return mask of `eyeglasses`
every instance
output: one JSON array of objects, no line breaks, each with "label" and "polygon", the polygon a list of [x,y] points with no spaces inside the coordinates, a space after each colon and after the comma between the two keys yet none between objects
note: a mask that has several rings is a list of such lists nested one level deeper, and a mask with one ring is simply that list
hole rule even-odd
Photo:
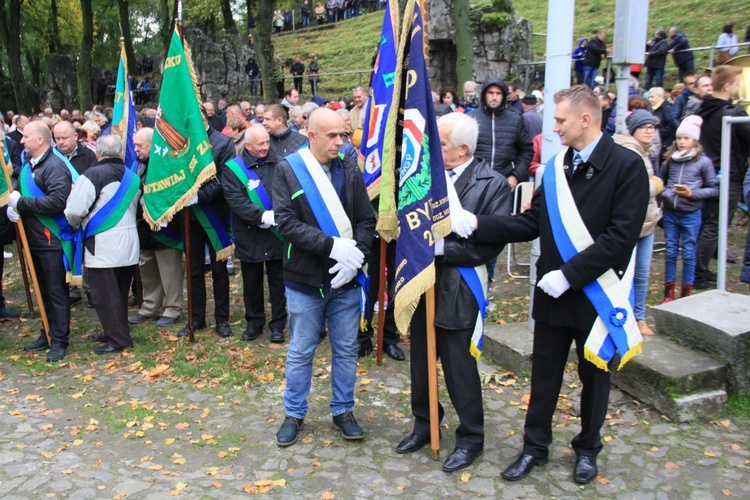
[{"label": "eyeglasses", "polygon": [[657,128],[653,125],[649,124],[638,128],[645,130],[643,131],[655,131],[656,129]]}]

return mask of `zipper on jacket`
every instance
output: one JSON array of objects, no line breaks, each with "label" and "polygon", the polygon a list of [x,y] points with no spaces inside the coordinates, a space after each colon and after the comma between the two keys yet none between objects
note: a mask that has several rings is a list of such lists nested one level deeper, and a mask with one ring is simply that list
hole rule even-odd
[{"label": "zipper on jacket", "polygon": [[[677,184],[681,184],[681,180],[684,166],[686,162],[682,162],[680,167],[680,171],[678,176],[678,180]],[[675,210],[677,210],[677,206],[678,198],[680,197],[675,191],[675,197],[674,206]]]},{"label": "zipper on jacket", "polygon": [[492,125],[491,127],[492,135],[491,133],[492,139],[492,147],[491,160],[490,165],[492,169],[495,169],[495,161],[494,163],[495,153],[495,112],[493,111],[491,115],[491,121]]}]

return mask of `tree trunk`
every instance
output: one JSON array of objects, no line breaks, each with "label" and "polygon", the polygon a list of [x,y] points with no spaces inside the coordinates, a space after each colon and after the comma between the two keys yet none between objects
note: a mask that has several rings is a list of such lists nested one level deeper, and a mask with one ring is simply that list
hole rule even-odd
[{"label": "tree trunk", "polygon": [[451,14],[455,28],[456,66],[457,82],[456,87],[459,88],[462,83],[473,79],[473,39],[471,31],[469,12],[470,6],[469,0],[453,0],[454,4]]},{"label": "tree trunk", "polygon": [[160,20],[159,35],[159,39],[161,40],[163,49],[162,56],[162,61],[166,56],[171,39],[171,35],[174,27],[168,0],[159,0],[159,16]]},{"label": "tree trunk", "polygon": [[137,66],[133,46],[132,37],[129,20],[129,5],[128,0],[117,0],[118,3],[122,35],[124,39],[125,50],[128,62],[127,72],[132,76],[137,75]]},{"label": "tree trunk", "polygon": [[94,38],[94,29],[92,0],[80,0],[81,4],[82,18],[82,30],[83,32],[81,50],[77,70],[77,75],[79,94],[79,104],[83,110],[90,109],[92,102],[92,82],[91,78],[92,64],[92,54]]},{"label": "tree trunk", "polygon": [[277,83],[280,77],[277,65],[274,60],[274,48],[271,39],[273,14],[276,6],[276,0],[259,1],[256,26],[254,37],[255,49],[255,54],[260,68],[263,85],[263,93],[264,99],[268,102],[277,102],[275,95]]},{"label": "tree trunk", "polygon": [[250,21],[254,16],[253,17],[253,13],[255,10],[255,0],[246,0],[246,11],[247,21],[246,19],[248,31],[250,28]]},{"label": "tree trunk", "polygon": [[59,25],[58,20],[58,13],[57,0],[51,0],[50,11],[50,20],[52,28],[50,46],[50,53],[64,53],[65,51],[61,42]]},{"label": "tree trunk", "polygon": [[26,49],[25,52],[25,57],[28,65],[32,80],[32,84],[34,84],[41,87],[42,74],[41,67],[41,62],[40,57],[38,53],[32,54],[30,50]]},{"label": "tree trunk", "polygon": [[237,27],[232,15],[230,0],[220,0],[223,19],[224,21],[224,27],[226,34],[231,35],[237,34]]},{"label": "tree trunk", "polygon": [[5,0],[0,0],[0,40],[6,48],[8,59],[8,71],[11,79],[15,100],[15,109],[20,113],[27,113],[32,111],[32,100],[30,96],[29,88],[24,77],[21,60],[21,40],[20,36],[21,22],[21,8],[22,0],[10,0],[8,7]]}]

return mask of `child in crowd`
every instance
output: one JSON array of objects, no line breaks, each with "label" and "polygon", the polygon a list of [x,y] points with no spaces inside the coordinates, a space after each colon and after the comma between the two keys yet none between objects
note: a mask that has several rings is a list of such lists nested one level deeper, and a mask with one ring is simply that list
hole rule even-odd
[{"label": "child in crowd", "polygon": [[702,119],[695,114],[684,119],[677,130],[675,142],[667,153],[660,175],[664,182],[665,188],[663,194],[663,226],[666,244],[665,257],[665,286],[663,303],[674,300],[678,252],[681,245],[683,265],[681,297],[690,296],[695,275],[696,249],[701,223],[701,213],[704,204],[703,200],[718,196],[718,182],[712,162],[704,153],[699,142]]}]

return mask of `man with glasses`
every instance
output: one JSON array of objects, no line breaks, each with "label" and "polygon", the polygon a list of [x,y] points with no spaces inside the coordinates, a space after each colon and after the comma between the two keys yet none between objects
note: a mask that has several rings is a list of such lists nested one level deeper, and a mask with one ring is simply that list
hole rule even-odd
[{"label": "man with glasses", "polygon": [[252,123],[253,115],[253,109],[251,105],[248,101],[243,101],[240,103],[242,115],[247,123],[248,127]]}]

